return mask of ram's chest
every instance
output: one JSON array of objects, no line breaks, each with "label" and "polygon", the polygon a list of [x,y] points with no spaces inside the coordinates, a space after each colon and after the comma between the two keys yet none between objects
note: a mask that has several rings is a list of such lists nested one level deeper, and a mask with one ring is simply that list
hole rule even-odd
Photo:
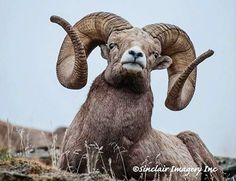
[{"label": "ram's chest", "polygon": [[[150,122],[152,111],[152,98],[150,98],[150,95],[143,95],[141,96],[126,94],[119,95],[117,92],[115,96],[110,96],[109,93],[107,95],[99,98],[94,99],[94,101],[90,104],[90,108],[89,113],[87,118],[89,118],[91,123],[90,125],[93,130],[100,133],[96,135],[104,136],[111,142],[115,141],[120,142],[120,141],[125,142],[130,142],[128,141],[134,142],[140,138],[145,131],[151,127]],[[93,126],[96,125],[96,127]]]}]

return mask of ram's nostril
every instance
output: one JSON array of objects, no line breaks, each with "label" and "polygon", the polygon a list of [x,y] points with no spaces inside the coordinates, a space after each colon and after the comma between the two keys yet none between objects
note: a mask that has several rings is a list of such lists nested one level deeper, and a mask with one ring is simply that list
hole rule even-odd
[{"label": "ram's nostril", "polygon": [[134,57],[136,58],[141,57],[143,57],[143,53],[139,51],[129,50],[128,53]]},{"label": "ram's nostril", "polygon": [[139,52],[138,54],[137,52],[137,57],[143,57],[143,53]]},{"label": "ram's nostril", "polygon": [[128,53],[131,55],[135,56],[136,52],[135,54],[135,51],[131,50],[130,49]]}]

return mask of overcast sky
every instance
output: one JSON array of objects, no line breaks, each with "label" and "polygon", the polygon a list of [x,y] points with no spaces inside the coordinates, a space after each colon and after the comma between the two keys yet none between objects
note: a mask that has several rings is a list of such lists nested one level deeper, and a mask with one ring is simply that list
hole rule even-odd
[{"label": "overcast sky", "polygon": [[50,15],[59,15],[73,24],[89,13],[99,11],[106,11],[115,13],[127,19],[133,26],[142,27],[147,24],[160,22],[178,25],[188,33],[193,42],[198,55],[210,48],[214,50],[215,54],[198,67],[197,85],[195,94],[189,106],[182,111],[176,112],[170,111],[164,106],[167,90],[167,70],[152,72],[152,87],[154,94],[154,109],[152,119],[153,127],[168,133],[176,134],[184,130],[191,130],[198,133],[212,153],[216,155],[236,156],[236,81],[236,25],[235,21],[236,13],[236,0],[225,1],[219,0],[206,1],[202,0],[198,1],[168,0],[164,1],[152,0],[133,0],[105,1],[58,1],[26,1],[0,0],[0,16],[1,21],[0,38],[0,118],[16,124],[48,130],[52,130],[59,126],[68,126],[86,98],[91,82],[106,66],[106,61],[101,58],[99,48],[95,49],[88,59],[89,63],[89,80],[87,86],[81,90],[70,90],[61,86],[56,77],[55,66],[60,46],[66,33],[58,26],[49,22]]}]

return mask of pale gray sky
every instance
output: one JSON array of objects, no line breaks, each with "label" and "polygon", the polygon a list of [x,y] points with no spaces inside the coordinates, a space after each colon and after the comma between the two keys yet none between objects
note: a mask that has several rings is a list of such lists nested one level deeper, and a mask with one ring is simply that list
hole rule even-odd
[{"label": "pale gray sky", "polygon": [[71,90],[63,88],[57,80],[55,70],[56,59],[65,33],[60,27],[49,22],[50,15],[60,15],[73,24],[81,18],[89,13],[97,11],[106,11],[115,13],[125,18],[134,26],[141,27],[147,24],[160,22],[178,25],[188,33],[194,43],[197,55],[210,48],[215,51],[215,55],[199,66],[196,91],[191,103],[185,110],[178,112],[172,112],[164,106],[167,88],[167,74],[165,70],[153,72],[152,77],[152,86],[155,100],[152,121],[153,127],[168,133],[175,134],[184,130],[191,130],[198,133],[213,154],[218,155],[232,156],[236,157],[236,113],[235,109],[236,101],[236,45],[236,25],[235,21],[236,13],[235,9],[236,5],[236,0],[221,1],[223,0],[196,1],[178,0],[180,1],[136,0],[102,1],[95,0],[81,1],[76,0],[66,1],[59,0],[55,1],[36,1],[28,0],[22,1],[0,0],[0,17],[1,21],[0,38],[0,118],[16,124],[48,130],[52,130],[57,127],[63,125],[68,126],[84,101],[92,81],[106,67],[106,62],[101,58],[99,49],[95,49],[89,58],[89,81],[86,87],[81,90]]}]

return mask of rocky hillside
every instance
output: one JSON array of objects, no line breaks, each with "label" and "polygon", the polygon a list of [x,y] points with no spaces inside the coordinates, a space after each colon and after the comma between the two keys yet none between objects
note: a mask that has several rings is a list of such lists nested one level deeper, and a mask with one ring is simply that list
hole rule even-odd
[{"label": "rocky hillside", "polygon": [[0,180],[3,181],[87,181],[92,180],[105,181],[116,180],[111,178],[111,177],[107,175],[103,175],[97,172],[89,174],[73,174],[66,172],[61,171],[56,168],[51,167],[53,166],[48,166],[41,162],[27,158],[19,157],[15,157],[9,156],[9,155],[6,151],[2,150],[0,154]]},{"label": "rocky hillside", "polygon": [[[52,166],[47,165],[41,162],[31,158],[19,157],[10,156],[6,150],[2,150],[0,153],[0,180],[15,181],[90,181],[94,180],[99,181],[112,181],[117,179],[112,178],[108,175],[101,174],[98,172],[83,174],[73,174],[63,171],[61,171],[56,168]],[[236,159],[227,158],[223,157],[216,157],[218,162],[224,169],[225,176],[225,180],[232,181],[236,180]]]},{"label": "rocky hillside", "polygon": [[224,171],[224,175],[227,181],[235,181],[236,179],[236,160],[235,158],[221,157],[215,157],[219,164],[223,169]]},{"label": "rocky hillside", "polygon": [[[101,181],[110,180],[117,180],[108,175],[104,175],[97,172],[93,173],[81,174],[73,174],[66,172],[61,171],[57,169],[57,165],[60,152],[59,150],[66,128],[62,127],[57,129],[53,132],[48,132],[40,130],[29,128],[25,128],[18,126],[12,125],[8,122],[4,122],[0,120],[0,180],[7,181],[29,181],[27,180],[34,181],[72,181],[76,180],[83,181],[97,180]],[[230,181],[236,180],[236,159],[229,158],[223,157],[215,157],[224,170],[225,180]],[[37,141],[41,139],[41,142]]]}]

